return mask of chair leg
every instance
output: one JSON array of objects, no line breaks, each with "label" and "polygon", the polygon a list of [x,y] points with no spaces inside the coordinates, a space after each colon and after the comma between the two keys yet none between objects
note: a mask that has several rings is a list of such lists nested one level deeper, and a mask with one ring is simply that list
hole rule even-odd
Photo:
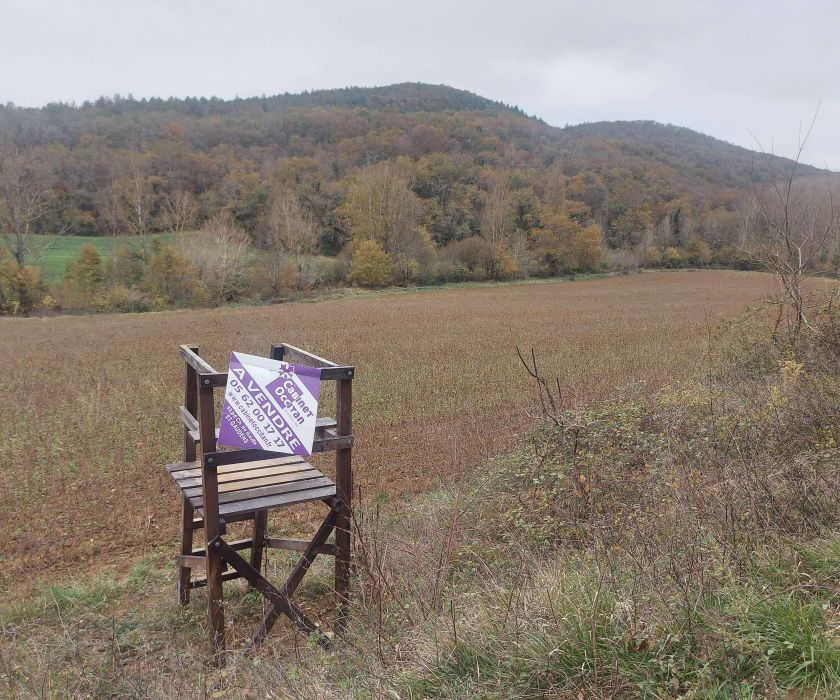
[{"label": "chair leg", "polygon": [[264,547],[264,543],[267,526],[267,510],[255,511],[250,562],[251,566],[259,572],[262,567],[262,563]]},{"label": "chair leg", "polygon": [[351,561],[351,525],[349,497],[339,502],[336,514],[335,529],[335,543],[336,547],[335,566],[335,595],[337,610],[335,628],[337,634],[342,634],[346,630],[349,613]]},{"label": "chair leg", "polygon": [[208,611],[209,633],[212,653],[217,666],[224,665],[225,638],[224,633],[223,583],[222,581],[223,562],[218,548],[210,547],[209,542],[206,549],[207,571]]},{"label": "chair leg", "polygon": [[[194,508],[186,497],[182,501],[181,536],[181,555],[191,555],[193,546],[193,526]],[[178,595],[180,605],[186,605],[189,603],[190,591],[190,567],[181,566],[179,570]]]}]

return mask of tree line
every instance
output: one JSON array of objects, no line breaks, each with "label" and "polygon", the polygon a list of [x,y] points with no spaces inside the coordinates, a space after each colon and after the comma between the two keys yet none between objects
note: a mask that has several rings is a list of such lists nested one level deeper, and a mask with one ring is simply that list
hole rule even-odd
[{"label": "tree line", "polygon": [[[685,130],[650,124],[557,130],[514,109],[441,86],[405,85],[378,92],[358,89],[328,93],[228,101],[103,99],[83,106],[53,105],[36,110],[0,106],[0,237],[4,240],[0,300],[5,310],[33,310],[46,302],[72,309],[98,302],[103,308],[218,303],[244,298],[273,298],[319,286],[349,283],[368,286],[566,274],[637,266],[750,265],[737,243],[744,232],[738,206],[766,173],[743,150]],[[39,279],[37,264],[50,235],[133,236],[94,272],[97,250],[86,250],[62,284],[49,290]],[[161,283],[162,268],[184,284]]]}]

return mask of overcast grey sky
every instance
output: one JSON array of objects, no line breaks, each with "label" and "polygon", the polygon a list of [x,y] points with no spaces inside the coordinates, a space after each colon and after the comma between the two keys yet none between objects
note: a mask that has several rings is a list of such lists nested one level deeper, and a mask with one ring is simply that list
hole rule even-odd
[{"label": "overcast grey sky", "polygon": [[623,2],[518,0],[514,2],[437,0],[406,2],[378,0],[274,0],[0,0],[0,101],[35,107],[53,101],[80,101],[117,93],[137,96],[247,96],[353,85],[369,86],[408,81],[444,83],[515,105],[556,125],[615,119],[651,119],[683,125],[750,148],[756,141],[786,156],[794,150],[800,125],[807,124],[822,101],[816,128],[803,160],[840,170],[840,2],[638,0]]}]

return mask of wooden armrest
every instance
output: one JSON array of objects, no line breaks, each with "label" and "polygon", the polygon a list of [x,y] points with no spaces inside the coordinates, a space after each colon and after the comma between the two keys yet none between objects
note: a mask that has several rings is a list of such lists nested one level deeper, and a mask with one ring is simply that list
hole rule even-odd
[{"label": "wooden armrest", "polygon": [[272,359],[301,364],[321,369],[320,379],[325,380],[352,379],[355,374],[355,367],[337,364],[318,356],[293,346],[285,344],[272,346],[271,353]]},{"label": "wooden armrest", "polygon": [[191,347],[187,345],[180,345],[180,355],[191,367],[201,374],[214,374],[217,372],[213,367],[197,354],[193,351]]}]

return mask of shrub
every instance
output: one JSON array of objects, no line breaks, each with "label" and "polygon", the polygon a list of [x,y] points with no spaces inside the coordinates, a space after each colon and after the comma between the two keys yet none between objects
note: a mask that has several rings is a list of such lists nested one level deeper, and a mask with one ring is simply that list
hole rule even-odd
[{"label": "shrub", "polygon": [[645,267],[659,267],[662,263],[662,250],[655,246],[651,246],[647,248],[646,247],[643,258],[643,263]]},{"label": "shrub", "polygon": [[339,285],[346,279],[345,261],[334,257],[304,255],[296,256],[269,254],[248,267],[245,277],[243,293],[250,298],[271,299],[283,294],[290,294]]},{"label": "shrub", "polygon": [[454,263],[450,260],[440,259],[432,266],[431,273],[432,279],[438,283],[459,282],[468,280],[470,276],[470,271],[461,263]]},{"label": "shrub", "polygon": [[68,309],[86,310],[94,307],[94,298],[104,285],[105,277],[102,260],[98,250],[92,245],[86,244],[79,251],[75,259],[67,265],[64,283],[61,288],[62,305]]},{"label": "shrub", "polygon": [[584,227],[578,222],[562,214],[548,217],[544,226],[531,232],[530,245],[536,255],[543,274],[552,275],[573,272],[587,272],[599,269],[602,257],[600,228],[595,224]]},{"label": "shrub", "polygon": [[306,290],[337,285],[343,282],[346,277],[345,263],[341,259],[324,256],[302,256],[297,259],[297,266],[300,288]]},{"label": "shrub", "polygon": [[456,263],[451,266],[452,281],[458,282],[467,281],[470,277],[470,270],[462,263]]},{"label": "shrub", "polygon": [[505,245],[505,253],[509,255],[516,267],[515,277],[529,277],[539,274],[539,265],[534,252],[529,246],[528,236],[521,232],[517,232],[510,236]]},{"label": "shrub", "polygon": [[40,269],[27,265],[20,265],[15,261],[10,259],[4,260],[0,256],[0,314],[17,315],[15,314],[27,315],[34,311],[51,307],[52,301],[46,292],[46,287],[41,278]]},{"label": "shrub", "polygon": [[637,250],[618,249],[614,250],[609,249],[604,252],[603,266],[607,269],[619,271],[625,274],[637,271],[640,266],[641,253]]},{"label": "shrub", "polygon": [[346,282],[348,273],[348,268],[346,259],[341,257],[325,257],[320,258],[324,267],[325,279],[332,284],[339,285]]},{"label": "shrub", "polygon": [[518,265],[507,249],[503,242],[497,248],[495,257],[494,276],[500,280],[506,280],[514,278],[518,272]]},{"label": "shrub", "polygon": [[93,299],[93,307],[100,312],[118,311],[125,312],[140,312],[148,310],[149,304],[143,292],[135,287],[114,284],[107,287]]},{"label": "shrub", "polygon": [[268,299],[274,296],[275,292],[272,277],[266,264],[262,262],[257,262],[249,267],[246,273],[244,286],[245,286],[244,294],[251,299]]},{"label": "shrub", "polygon": [[396,285],[405,286],[415,283],[420,275],[421,269],[418,261],[404,254],[398,254],[395,259],[392,274],[392,280]]},{"label": "shrub", "polygon": [[152,299],[152,306],[156,309],[164,308],[168,304],[185,305],[190,306],[205,303],[208,297],[194,265],[179,251],[168,245],[160,245],[150,256],[144,280],[145,287]]},{"label": "shrub", "polygon": [[493,245],[478,235],[449,244],[443,253],[455,263],[459,264],[468,271],[472,279],[481,280],[491,276],[495,263],[497,251]]},{"label": "shrub", "polygon": [[662,251],[661,258],[661,265],[667,268],[677,268],[682,266],[683,262],[683,257],[680,250],[675,247],[669,246]]},{"label": "shrub", "polygon": [[257,261],[249,266],[245,274],[243,292],[247,296],[267,299],[299,291],[301,284],[298,266],[292,256],[270,253],[263,259]]},{"label": "shrub", "polygon": [[301,279],[298,267],[293,260],[287,258],[280,264],[276,281],[276,287],[278,291],[290,293],[296,292],[301,289]]},{"label": "shrub", "polygon": [[590,225],[569,236],[565,248],[566,267],[573,272],[591,272],[599,269],[602,255],[601,250],[601,234],[598,225]]},{"label": "shrub", "polygon": [[704,266],[709,264],[712,258],[712,251],[708,244],[704,241],[700,239],[694,238],[688,244],[685,251],[686,258],[691,265],[696,266]]},{"label": "shrub", "polygon": [[360,243],[353,254],[350,267],[350,272],[348,277],[352,284],[365,287],[382,287],[387,285],[390,279],[393,263],[391,256],[374,240],[365,240]]},{"label": "shrub", "polygon": [[713,250],[711,262],[716,265],[744,270],[757,269],[761,266],[756,262],[752,261],[747,253],[733,245],[724,245]]},{"label": "shrub", "polygon": [[566,254],[560,234],[550,228],[541,228],[532,232],[530,243],[537,262],[536,273],[541,276],[554,276],[566,271]]},{"label": "shrub", "polygon": [[85,291],[93,292],[103,284],[104,278],[102,259],[96,247],[90,244],[86,244],[79,251],[75,259],[67,265],[65,279],[73,285]]},{"label": "shrub", "polygon": [[143,278],[144,266],[142,251],[135,245],[122,244],[116,248],[113,257],[105,263],[105,278],[113,284],[128,285],[138,285]]}]

